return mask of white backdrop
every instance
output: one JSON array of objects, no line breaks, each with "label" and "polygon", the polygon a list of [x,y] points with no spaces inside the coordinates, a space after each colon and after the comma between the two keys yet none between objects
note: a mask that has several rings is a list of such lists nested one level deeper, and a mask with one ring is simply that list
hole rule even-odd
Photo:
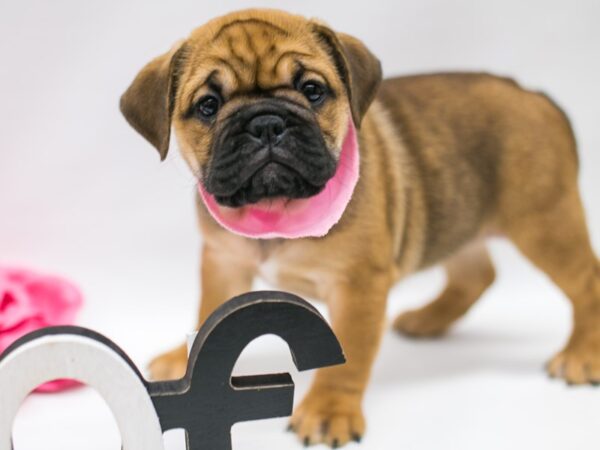
[{"label": "white backdrop", "polygon": [[[596,173],[600,165],[600,26],[599,0],[560,1],[540,0],[471,1],[425,0],[401,1],[186,1],[4,1],[0,1],[0,264],[24,265],[69,276],[81,285],[88,300],[79,322],[105,333],[121,344],[142,367],[154,353],[178,342],[195,321],[199,238],[195,229],[193,205],[194,181],[174,150],[162,165],[155,151],[125,123],[118,110],[118,98],[141,66],[209,18],[243,7],[272,6],[324,19],[335,28],[361,37],[382,60],[386,75],[453,69],[485,70],[513,76],[526,85],[550,93],[571,116],[581,146],[581,185],[595,248],[600,249],[600,178]],[[569,328],[569,309],[560,292],[504,242],[492,244],[500,278],[472,313],[444,340],[418,343],[387,334],[365,405],[370,427],[362,449],[588,449],[600,446],[597,425],[600,418],[600,392],[589,388],[568,389],[545,378],[541,364],[564,343]],[[105,406],[93,392],[82,390],[56,397],[34,397],[26,403],[14,430],[17,450],[50,449],[119,449],[118,432]],[[282,434],[283,419],[238,425],[233,436],[238,449],[299,448],[291,435]],[[391,295],[390,314],[433,297],[444,279],[433,270],[401,284]],[[283,370],[291,365],[284,349],[267,338],[253,345],[241,362],[239,371]],[[310,374],[296,376],[300,394],[307,388]],[[170,449],[181,448],[180,436],[169,436]]]}]

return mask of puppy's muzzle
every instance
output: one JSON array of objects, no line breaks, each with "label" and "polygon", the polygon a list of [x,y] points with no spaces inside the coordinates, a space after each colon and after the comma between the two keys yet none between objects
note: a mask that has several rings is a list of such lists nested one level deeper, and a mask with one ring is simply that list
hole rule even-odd
[{"label": "puppy's muzzle", "polygon": [[327,182],[335,172],[335,161],[331,153],[327,148],[318,126],[311,113],[296,105],[283,101],[266,101],[247,106],[229,116],[215,140],[211,162],[205,184],[207,191],[213,194],[218,202],[225,206],[235,207],[258,202],[264,199],[282,197],[293,199],[310,197],[321,191]]}]

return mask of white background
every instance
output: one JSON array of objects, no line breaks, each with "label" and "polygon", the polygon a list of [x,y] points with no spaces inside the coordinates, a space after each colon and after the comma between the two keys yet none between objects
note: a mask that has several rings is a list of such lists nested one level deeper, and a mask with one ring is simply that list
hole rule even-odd
[{"label": "white background", "polygon": [[[524,85],[550,93],[571,115],[580,145],[582,193],[596,250],[600,245],[600,176],[600,1],[457,1],[439,0],[385,1],[163,1],[0,1],[0,264],[20,265],[66,275],[83,287],[87,302],[78,322],[114,338],[142,368],[152,355],[181,341],[195,322],[199,237],[195,228],[193,205],[194,180],[173,150],[167,162],[160,164],[156,152],[128,126],[118,112],[118,98],[140,67],[198,25],[215,16],[242,7],[269,5],[325,19],[335,28],[361,37],[382,60],[386,75],[460,69],[493,71],[517,77]],[[590,449],[599,447],[600,392],[591,388],[569,388],[546,378],[541,366],[565,342],[570,324],[568,304],[561,293],[508,244],[500,241],[491,244],[500,277],[473,311],[445,340],[415,342],[387,333],[365,404],[369,427],[362,449],[458,449]],[[35,396],[26,402],[14,428],[16,450],[120,449],[117,427],[103,403],[93,391],[81,390],[58,396]],[[285,419],[241,424],[234,428],[235,449],[300,448],[292,435],[283,433]],[[396,311],[432,298],[443,284],[443,275],[435,270],[412,278],[393,290],[390,300],[390,319]],[[253,344],[241,361],[239,372],[290,370],[292,365],[283,345],[269,338]],[[306,390],[311,375],[294,373],[300,395]],[[168,434],[169,449],[181,448],[181,435]]]}]

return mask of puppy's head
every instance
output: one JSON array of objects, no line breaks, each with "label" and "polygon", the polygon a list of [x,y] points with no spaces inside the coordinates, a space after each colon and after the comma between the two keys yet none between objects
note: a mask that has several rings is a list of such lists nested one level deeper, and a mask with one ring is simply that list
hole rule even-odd
[{"label": "puppy's head", "polygon": [[382,75],[379,62],[359,40],[337,33],[320,23],[282,12],[269,10],[248,10],[218,18],[197,29],[168,53],[157,58],[143,68],[121,99],[121,110],[130,124],[158,149],[163,159],[167,154],[172,126],[184,157],[198,178],[203,188],[222,206],[237,208],[273,199],[295,199],[311,197],[319,193],[336,171],[341,149],[351,119],[357,128],[374,96]]}]

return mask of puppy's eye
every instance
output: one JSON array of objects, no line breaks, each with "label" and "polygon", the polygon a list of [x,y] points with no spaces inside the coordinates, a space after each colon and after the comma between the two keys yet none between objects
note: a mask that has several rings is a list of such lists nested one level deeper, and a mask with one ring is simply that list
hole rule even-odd
[{"label": "puppy's eye", "polygon": [[200,99],[197,103],[195,107],[195,111],[197,115],[203,118],[209,118],[215,115],[218,111],[220,106],[220,102],[218,98],[212,95],[206,95]]},{"label": "puppy's eye", "polygon": [[320,84],[313,81],[309,81],[304,83],[301,87],[301,91],[304,95],[311,103],[315,104],[320,102],[325,96],[325,88]]}]

